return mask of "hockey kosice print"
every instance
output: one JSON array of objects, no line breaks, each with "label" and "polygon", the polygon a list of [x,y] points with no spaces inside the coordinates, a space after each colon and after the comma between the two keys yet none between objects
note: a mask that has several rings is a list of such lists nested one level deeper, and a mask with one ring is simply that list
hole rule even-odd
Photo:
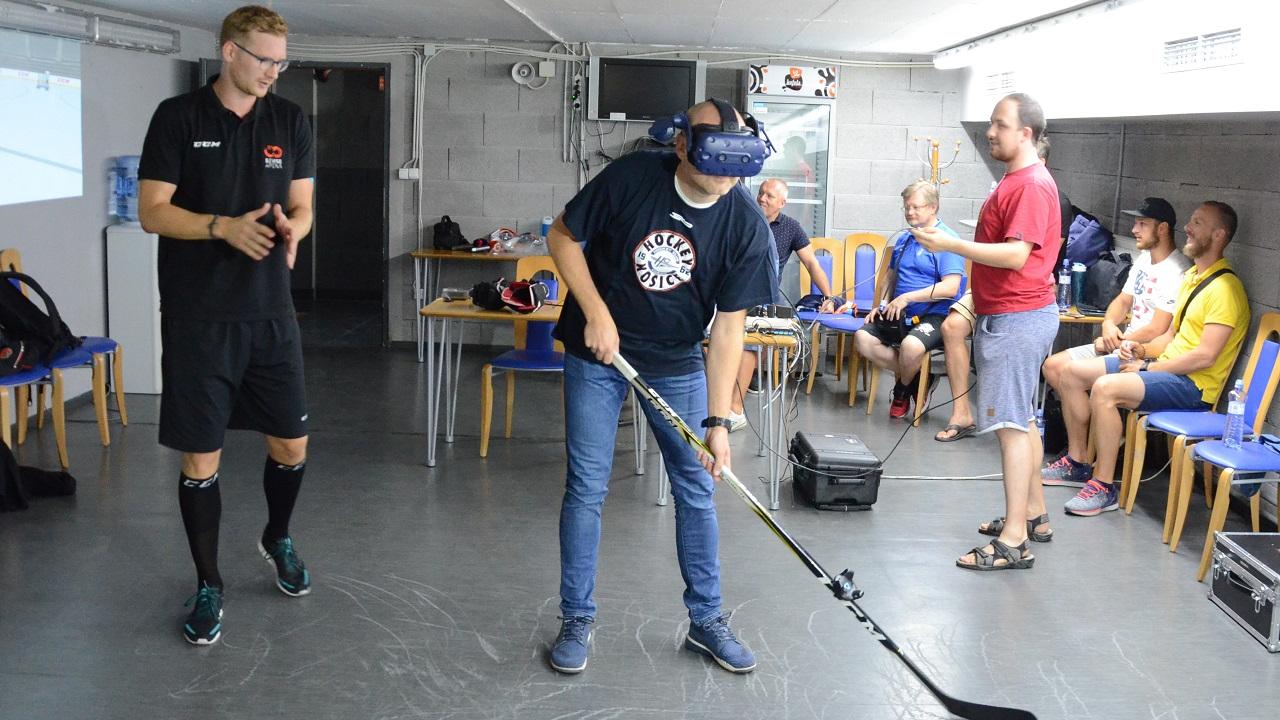
[{"label": "hockey kosice print", "polygon": [[668,230],[660,230],[649,233],[637,246],[633,254],[633,266],[637,279],[646,290],[660,292],[669,292],[688,282],[696,265],[696,252],[692,244],[684,235]]}]

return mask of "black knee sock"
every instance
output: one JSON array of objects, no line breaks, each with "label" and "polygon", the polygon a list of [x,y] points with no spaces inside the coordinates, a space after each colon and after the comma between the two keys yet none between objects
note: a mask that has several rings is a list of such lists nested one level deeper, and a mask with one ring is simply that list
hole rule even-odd
[{"label": "black knee sock", "polygon": [[263,485],[268,507],[269,519],[263,534],[263,542],[287,537],[289,533],[289,522],[300,488],[305,468],[305,462],[294,465],[288,465],[277,462],[268,456],[264,465]]},{"label": "black knee sock", "polygon": [[217,472],[205,480],[190,478],[180,472],[179,499],[180,509],[199,583],[222,588],[222,581],[217,566],[218,544],[221,504]]}]

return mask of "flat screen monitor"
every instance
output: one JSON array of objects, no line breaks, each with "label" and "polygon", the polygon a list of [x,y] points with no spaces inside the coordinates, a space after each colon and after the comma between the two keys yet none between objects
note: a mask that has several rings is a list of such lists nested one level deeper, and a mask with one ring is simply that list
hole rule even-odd
[{"label": "flat screen monitor", "polygon": [[589,66],[588,101],[588,120],[650,121],[679,113],[705,98],[706,61],[694,60],[612,57],[592,57]]}]

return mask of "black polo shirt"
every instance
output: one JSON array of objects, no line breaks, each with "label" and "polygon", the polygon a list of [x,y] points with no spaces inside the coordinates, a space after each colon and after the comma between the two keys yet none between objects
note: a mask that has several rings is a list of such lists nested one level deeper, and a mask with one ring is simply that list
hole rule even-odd
[{"label": "black polo shirt", "polygon": [[[272,93],[260,99],[243,119],[223,106],[215,93],[211,84],[186,94],[163,101],[155,111],[147,133],[139,167],[139,178],[177,185],[171,203],[193,213],[238,216],[271,202],[286,208],[291,181],[315,177],[312,131],[300,107]],[[220,321],[239,321],[283,318],[294,316],[284,244],[278,241],[267,257],[257,262],[222,240],[179,240],[161,236],[158,254],[158,270],[162,313],[167,317]],[[274,228],[274,217],[269,213],[258,222]]]}]

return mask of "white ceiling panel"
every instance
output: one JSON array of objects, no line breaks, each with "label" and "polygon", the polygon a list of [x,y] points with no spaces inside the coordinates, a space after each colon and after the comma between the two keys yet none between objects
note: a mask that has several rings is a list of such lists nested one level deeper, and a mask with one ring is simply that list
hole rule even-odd
[{"label": "white ceiling panel", "polygon": [[[927,54],[998,29],[1080,4],[1078,0],[915,0],[341,0],[335,3],[312,0],[273,0],[267,3],[286,16],[294,33],[313,36],[414,37],[440,40],[470,38],[544,42],[559,38],[575,42],[616,42],[700,47],[745,46],[764,51],[822,51],[848,53]],[[86,0],[87,4],[215,31],[223,16],[245,0]]]}]

